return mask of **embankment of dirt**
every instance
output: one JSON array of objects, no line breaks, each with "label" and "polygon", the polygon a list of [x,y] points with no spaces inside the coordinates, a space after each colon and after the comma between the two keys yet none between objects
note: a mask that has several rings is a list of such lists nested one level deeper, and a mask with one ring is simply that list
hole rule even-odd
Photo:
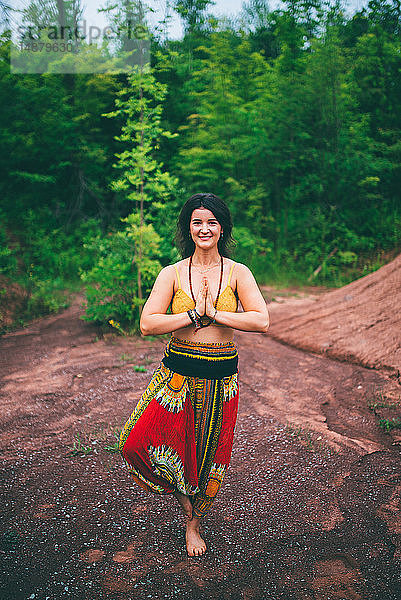
[{"label": "embankment of dirt", "polygon": [[302,298],[281,304],[273,302],[268,304],[272,323],[268,334],[276,339],[302,349],[328,355],[334,358],[357,363],[366,367],[384,370],[399,378],[401,373],[401,254],[392,261],[374,272],[343,287],[312,298]]},{"label": "embankment of dirt", "polygon": [[27,299],[27,292],[20,285],[1,275],[0,276],[0,333],[13,324],[18,316],[22,311]]}]

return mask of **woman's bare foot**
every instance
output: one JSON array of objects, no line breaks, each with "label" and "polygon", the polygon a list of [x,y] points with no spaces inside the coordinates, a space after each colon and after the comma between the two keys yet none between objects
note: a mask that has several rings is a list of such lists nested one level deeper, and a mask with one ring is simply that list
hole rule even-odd
[{"label": "woman's bare foot", "polygon": [[204,541],[200,535],[200,520],[198,517],[194,517],[187,522],[186,531],[186,539],[187,551],[189,556],[199,556],[205,553],[206,549],[206,545]]},{"label": "woman's bare foot", "polygon": [[184,513],[188,519],[192,519],[192,504],[190,500],[189,496],[183,494],[177,491],[176,491],[172,493],[177,499],[182,508]]}]

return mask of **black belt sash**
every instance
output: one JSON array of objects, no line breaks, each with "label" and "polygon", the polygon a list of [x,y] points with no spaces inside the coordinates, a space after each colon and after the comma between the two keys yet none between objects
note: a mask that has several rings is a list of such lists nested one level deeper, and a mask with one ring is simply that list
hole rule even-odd
[{"label": "black belt sash", "polygon": [[203,378],[208,379],[219,379],[230,376],[238,371],[238,355],[235,350],[230,354],[235,354],[234,356],[218,359],[218,360],[207,358],[183,356],[175,352],[173,348],[167,347],[162,361],[166,367],[177,373],[186,376]]}]

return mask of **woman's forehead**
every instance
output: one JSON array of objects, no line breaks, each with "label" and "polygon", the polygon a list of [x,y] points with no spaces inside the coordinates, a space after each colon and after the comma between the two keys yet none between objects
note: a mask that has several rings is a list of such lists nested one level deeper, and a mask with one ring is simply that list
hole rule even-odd
[{"label": "woman's forehead", "polygon": [[202,207],[194,210],[192,213],[191,219],[196,219],[194,218],[201,219],[216,219],[215,215],[208,209]]}]

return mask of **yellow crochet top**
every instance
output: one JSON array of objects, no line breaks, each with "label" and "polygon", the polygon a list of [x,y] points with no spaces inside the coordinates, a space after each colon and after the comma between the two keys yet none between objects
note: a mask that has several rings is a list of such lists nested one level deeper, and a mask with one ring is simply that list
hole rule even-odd
[{"label": "yellow crochet top", "polygon": [[[171,308],[173,314],[182,313],[195,308],[195,303],[181,287],[180,277],[176,265],[174,265],[177,275],[179,286],[172,299]],[[222,311],[236,312],[238,307],[238,300],[234,292],[230,286],[230,282],[233,269],[235,263],[233,263],[229,272],[228,283],[225,289],[220,294],[216,305],[216,309]],[[215,325],[219,325],[217,322]]]}]

